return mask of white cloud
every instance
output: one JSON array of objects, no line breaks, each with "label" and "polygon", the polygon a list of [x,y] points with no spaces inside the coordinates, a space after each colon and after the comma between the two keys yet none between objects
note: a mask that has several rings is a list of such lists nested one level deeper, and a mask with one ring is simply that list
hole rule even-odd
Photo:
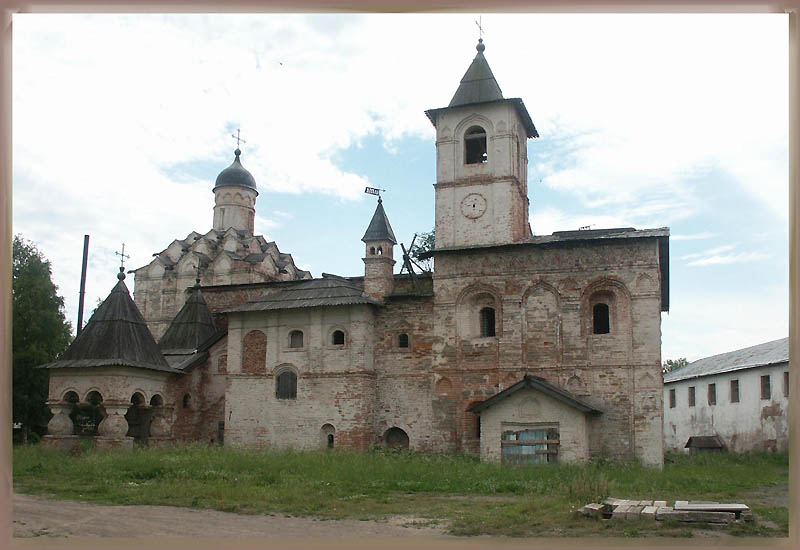
[{"label": "white cloud", "polygon": [[716,233],[705,232],[689,234],[670,234],[670,240],[673,241],[693,240],[708,239],[716,237]]},{"label": "white cloud", "polygon": [[690,259],[699,258],[703,256],[712,256],[733,250],[736,248],[737,244],[727,244],[712,248],[702,252],[692,253],[681,256],[680,260],[685,260]]},{"label": "white cloud", "polygon": [[[475,29],[472,15],[335,16],[277,15],[96,16],[19,14],[14,16],[13,84],[14,150],[14,230],[34,240],[53,262],[54,274],[74,318],[83,233],[92,234],[89,296],[105,296],[115,281],[107,275],[117,261],[113,253],[124,240],[131,253],[130,266],[140,267],[174,238],[211,227],[213,178],[232,161],[230,130],[240,126],[244,140],[242,162],[252,172],[262,193],[316,193],[341,201],[359,200],[370,181],[360,168],[345,168],[335,162],[338,153],[375,135],[383,139],[388,150],[402,154],[403,138],[413,136],[430,141],[432,163],[434,130],[422,111],[447,104],[474,53]],[[739,188],[786,220],[786,16],[663,16],[521,15],[486,15],[486,56],[506,97],[522,97],[542,137],[531,142],[530,180],[569,195],[580,207],[569,213],[553,207],[536,210],[531,222],[537,235],[588,225],[603,227],[668,225],[715,207],[714,197],[697,191],[695,184],[712,171],[724,169]],[[263,209],[256,220],[258,231],[272,231],[291,217]],[[208,172],[169,178],[176,168],[198,165]]]},{"label": "white cloud", "polygon": [[747,253],[743,251],[743,253],[719,255],[719,254],[689,262],[687,266],[699,266],[716,265],[740,263],[744,263],[758,261],[771,257],[771,255],[762,253],[752,252]]}]

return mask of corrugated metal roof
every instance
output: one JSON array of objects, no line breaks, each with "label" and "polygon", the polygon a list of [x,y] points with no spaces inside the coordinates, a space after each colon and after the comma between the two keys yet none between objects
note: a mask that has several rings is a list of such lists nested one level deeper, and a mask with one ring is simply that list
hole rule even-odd
[{"label": "corrugated metal roof", "polygon": [[717,374],[739,370],[788,362],[789,358],[789,337],[697,360],[679,369],[665,374],[664,379],[665,383],[675,382],[686,379]]},{"label": "corrugated metal roof", "polygon": [[395,236],[382,205],[382,200],[379,198],[377,206],[369,225],[362,239],[363,242],[376,241],[388,241],[396,245],[397,243]]},{"label": "corrugated metal roof", "polygon": [[380,302],[367,297],[363,292],[363,288],[346,279],[333,276],[328,276],[323,278],[294,281],[279,288],[275,292],[257,300],[223,311],[229,313],[255,311],[263,311],[325,306],[334,306],[360,304],[371,304],[380,305]]},{"label": "corrugated metal roof", "polygon": [[192,350],[196,349],[209,338],[215,334],[217,330],[213,319],[198,285],[193,288],[190,295],[159,341],[158,345],[161,350],[178,349],[187,349]]},{"label": "corrugated metal roof", "polygon": [[118,282],[104,302],[99,306],[87,324],[66,350],[60,360],[42,366],[39,368],[67,368],[113,366],[128,366],[173,372],[161,353],[141,314],[131,298],[124,282],[124,274],[120,273]]},{"label": "corrugated metal roof", "polygon": [[468,410],[472,412],[479,412],[487,408],[512,395],[518,391],[525,388],[534,389],[575,408],[582,412],[595,415],[602,414],[602,412],[574,396],[569,392],[551,384],[543,378],[526,374],[520,381],[480,403],[471,406]]}]

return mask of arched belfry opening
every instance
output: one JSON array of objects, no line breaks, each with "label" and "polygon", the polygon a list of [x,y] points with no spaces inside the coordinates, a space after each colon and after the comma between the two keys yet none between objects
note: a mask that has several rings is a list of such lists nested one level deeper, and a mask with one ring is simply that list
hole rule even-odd
[{"label": "arched belfry opening", "polygon": [[486,131],[481,126],[473,126],[466,130],[464,141],[465,141],[465,164],[479,164],[488,162],[487,139]]}]

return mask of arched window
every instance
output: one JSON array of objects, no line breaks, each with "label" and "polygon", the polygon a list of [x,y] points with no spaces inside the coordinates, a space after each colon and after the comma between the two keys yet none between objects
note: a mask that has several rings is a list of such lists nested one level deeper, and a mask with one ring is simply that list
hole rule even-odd
[{"label": "arched window", "polygon": [[397,427],[393,427],[384,432],[384,441],[387,448],[408,449],[409,447],[409,438],[405,431]]},{"label": "arched window", "polygon": [[376,251],[375,247],[370,247],[369,252],[370,255],[375,255]]},{"label": "arched window", "polygon": [[188,393],[183,396],[182,404],[182,408],[187,409],[191,407],[191,397]]},{"label": "arched window", "polygon": [[398,348],[408,348],[409,346],[409,337],[407,333],[400,333],[399,335],[398,333],[398,338],[397,342]]},{"label": "arched window", "polygon": [[593,306],[593,334],[606,334],[610,332],[609,307],[607,303],[598,303]]},{"label": "arched window", "polygon": [[485,130],[479,126],[472,126],[465,132],[465,164],[479,164],[488,162],[487,147],[487,138]]},{"label": "arched window", "polygon": [[303,348],[303,332],[298,330],[294,330],[289,333],[289,348]]},{"label": "arched window", "polygon": [[378,255],[382,255],[383,252],[382,247],[378,247],[377,249],[377,253]]},{"label": "arched window", "polygon": [[278,375],[276,382],[276,399],[296,399],[297,389],[297,376],[292,370],[286,370]]},{"label": "arched window", "polygon": [[479,314],[480,318],[480,337],[492,337],[496,336],[496,329],[495,310],[491,307],[485,307],[481,309]]},{"label": "arched window", "polygon": [[339,330],[336,330],[332,333],[331,344],[335,346],[343,346],[345,343],[345,335],[343,331]]}]

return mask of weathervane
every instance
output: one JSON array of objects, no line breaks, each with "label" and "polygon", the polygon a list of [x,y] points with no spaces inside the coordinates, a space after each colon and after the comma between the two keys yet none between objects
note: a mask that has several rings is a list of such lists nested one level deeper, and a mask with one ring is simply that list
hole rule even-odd
[{"label": "weathervane", "polygon": [[237,131],[235,135],[231,134],[232,137],[236,139],[237,143],[237,149],[239,149],[240,142],[242,143],[246,143],[246,141],[240,138],[240,128],[237,128]]},{"label": "weathervane", "polygon": [[382,203],[380,193],[387,191],[384,189],[375,188],[369,187],[365,187],[365,188],[364,192],[368,194],[378,196],[378,201]]},{"label": "weathervane", "polygon": [[126,255],[125,252],[125,243],[122,243],[122,252],[116,252],[115,250],[115,255],[119,255],[121,258],[121,264],[120,266],[121,270],[124,269],[124,262],[126,258],[130,259],[130,255]]}]

